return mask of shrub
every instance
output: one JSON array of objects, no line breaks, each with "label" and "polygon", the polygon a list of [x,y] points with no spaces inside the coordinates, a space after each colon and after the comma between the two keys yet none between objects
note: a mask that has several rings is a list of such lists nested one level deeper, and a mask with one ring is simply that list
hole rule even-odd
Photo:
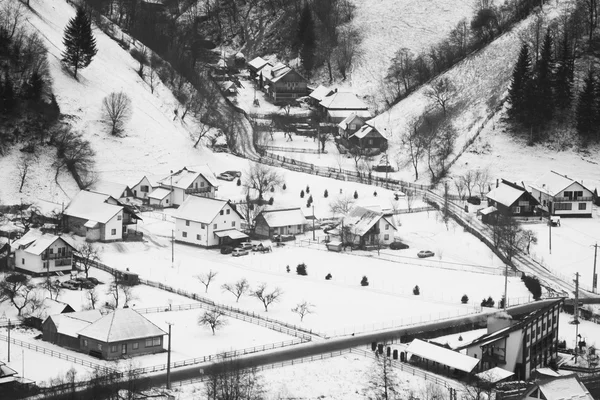
[{"label": "shrub", "polygon": [[467,198],[467,202],[474,205],[479,205],[481,204],[481,200],[480,198],[475,196],[470,196],[472,197]]},{"label": "shrub", "polygon": [[310,193],[310,189],[308,185],[307,185],[306,189],[306,193],[309,194]]},{"label": "shrub", "polygon": [[377,197],[377,191],[374,191],[373,196],[376,197]]},{"label": "shrub", "polygon": [[331,280],[332,278],[332,277],[331,273],[328,273],[325,277],[326,280]]},{"label": "shrub", "polygon": [[465,293],[461,298],[461,303],[464,304],[468,303],[469,299],[467,295]]},{"label": "shrub", "polygon": [[272,197],[271,196],[268,202],[269,205],[273,205],[274,201],[274,198]]},{"label": "shrub", "polygon": [[542,292],[541,286],[539,281],[537,277],[530,276],[526,276],[524,273],[521,279],[524,283],[527,288],[531,293],[533,297],[535,300],[539,300],[541,298]]},{"label": "shrub", "polygon": [[241,186],[241,180],[239,177],[237,180],[237,186]]},{"label": "shrub", "polygon": [[416,285],[413,289],[413,294],[416,295],[420,295],[420,289],[418,285]]},{"label": "shrub", "polygon": [[399,195],[398,194],[394,194],[394,200],[398,201],[399,199]]},{"label": "shrub", "polygon": [[311,207],[311,203],[309,202],[307,202],[306,207],[309,208]]},{"label": "shrub", "polygon": [[286,190],[287,188],[286,184],[284,183],[282,187],[283,190]]},{"label": "shrub", "polygon": [[273,185],[270,189],[270,193],[271,191],[273,193],[275,190]]},{"label": "shrub", "polygon": [[363,276],[360,283],[362,287],[363,286],[367,286],[369,285],[368,278],[365,276]]},{"label": "shrub", "polygon": [[505,300],[504,296],[503,296],[500,301],[499,304],[499,308],[504,308],[504,304]]},{"label": "shrub", "polygon": [[308,199],[308,203],[311,204],[312,204],[313,200],[313,198],[311,194]]},{"label": "shrub", "polygon": [[288,273],[290,272],[290,268],[288,264],[286,267],[287,274]]},{"label": "shrub", "polygon": [[305,196],[304,190],[301,190],[300,195],[301,198],[304,198],[304,194]]},{"label": "shrub", "polygon": [[484,299],[482,300],[481,305],[483,307],[494,307],[495,302],[491,296],[486,299]]},{"label": "shrub", "polygon": [[355,189],[354,196],[353,195],[354,199],[357,199],[358,198],[358,194],[356,190]]},{"label": "shrub", "polygon": [[327,189],[325,189],[324,194],[324,198],[327,198],[328,197],[328,193]]},{"label": "shrub", "polygon": [[298,264],[296,271],[298,275],[306,276],[307,274],[307,267],[305,263]]}]

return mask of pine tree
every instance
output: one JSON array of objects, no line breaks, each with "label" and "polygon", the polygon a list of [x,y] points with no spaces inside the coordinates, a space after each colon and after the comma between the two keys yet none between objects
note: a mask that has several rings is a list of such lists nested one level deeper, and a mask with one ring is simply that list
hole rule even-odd
[{"label": "pine tree", "polygon": [[13,82],[5,69],[3,89],[0,95],[3,99],[2,100],[3,104],[3,108],[6,112],[10,112],[15,108],[16,104],[16,97]]},{"label": "pine tree", "polygon": [[527,44],[522,45],[513,73],[511,84],[509,91],[509,102],[511,103],[511,107],[509,111],[509,118],[515,122],[520,122],[524,121],[526,97],[526,90],[531,79],[531,62],[529,54],[529,50]]},{"label": "pine tree", "polygon": [[315,26],[311,11],[308,2],[305,2],[299,23],[298,34],[298,41],[300,45],[300,55],[304,69],[309,73],[311,72],[314,66],[315,58],[315,48],[316,44],[315,33]]},{"label": "pine tree", "polygon": [[78,6],[76,16],[70,20],[64,32],[63,43],[65,47],[63,54],[63,62],[74,69],[74,76],[77,80],[77,74],[78,70],[87,67],[91,62],[94,56],[97,54],[96,41],[92,33],[91,23],[86,13],[82,7]]},{"label": "pine tree", "polygon": [[590,69],[589,73],[584,82],[584,87],[579,95],[576,114],[577,131],[581,136],[584,144],[587,145],[592,137],[595,123],[596,115],[595,102],[596,104],[595,81],[594,71]]},{"label": "pine tree", "polygon": [[552,120],[554,112],[554,98],[552,89],[554,74],[553,68],[554,64],[552,46],[552,38],[548,30],[544,40],[540,57],[536,70],[536,78],[537,100],[535,103],[533,113],[534,119],[532,122],[539,126],[543,125]]},{"label": "pine tree", "polygon": [[570,47],[568,33],[565,31],[562,42],[558,61],[554,89],[556,104],[556,109],[562,111],[568,111],[572,103],[573,95],[572,89],[573,87],[573,60]]}]

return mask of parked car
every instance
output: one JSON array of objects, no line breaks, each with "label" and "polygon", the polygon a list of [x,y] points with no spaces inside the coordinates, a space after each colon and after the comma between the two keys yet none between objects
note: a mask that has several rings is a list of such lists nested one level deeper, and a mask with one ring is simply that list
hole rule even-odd
[{"label": "parked car", "polygon": [[230,175],[226,173],[222,173],[218,175],[217,174],[217,179],[225,180],[226,181],[233,181],[235,179],[234,176]]},{"label": "parked car", "polygon": [[230,246],[222,246],[220,250],[221,254],[231,254],[233,250],[234,249]]},{"label": "parked car", "polygon": [[242,242],[239,247],[246,250],[251,250],[253,248],[253,244],[250,242]]},{"label": "parked car", "polygon": [[248,250],[247,250],[240,248],[234,248],[231,254],[235,257],[240,256],[247,255],[249,254]]},{"label": "parked car", "polygon": [[475,196],[472,196],[467,198],[467,203],[469,203],[475,205],[479,205],[481,204],[481,200],[480,198]]},{"label": "parked car", "polygon": [[100,283],[100,282],[97,278],[93,277],[88,277],[87,280],[91,282],[95,285],[101,284]]},{"label": "parked car", "polygon": [[409,246],[401,242],[397,241],[398,242],[392,242],[390,245],[390,249],[394,250],[398,250],[405,249],[409,248]]},{"label": "parked car", "polygon": [[423,258],[432,257],[436,254],[434,252],[427,250],[422,251],[418,252],[417,256],[420,258]]},{"label": "parked car", "polygon": [[231,170],[229,171],[225,171],[224,173],[232,176],[236,178],[240,178],[242,174],[241,171]]},{"label": "parked car", "polygon": [[78,290],[79,288],[77,284],[72,281],[66,281],[61,283],[61,287],[64,288],[72,290]]}]

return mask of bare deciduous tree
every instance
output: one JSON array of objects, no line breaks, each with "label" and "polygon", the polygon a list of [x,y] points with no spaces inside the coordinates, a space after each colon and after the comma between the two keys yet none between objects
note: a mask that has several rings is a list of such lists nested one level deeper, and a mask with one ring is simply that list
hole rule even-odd
[{"label": "bare deciduous tree", "polygon": [[414,170],[415,176],[415,180],[418,180],[418,166],[420,161],[425,153],[426,147],[426,142],[419,132],[419,128],[422,122],[422,118],[417,118],[410,121],[409,128],[402,136],[402,142],[405,147],[407,147],[408,153],[408,159]]},{"label": "bare deciduous tree", "polygon": [[314,305],[304,300],[300,303],[298,303],[295,307],[291,309],[291,311],[299,315],[302,323],[304,317],[309,314],[315,313],[314,312],[313,308],[315,307]]},{"label": "bare deciduous tree", "polygon": [[96,304],[99,300],[99,295],[95,287],[94,288],[86,289],[86,293],[85,296],[89,303],[89,309],[95,309]]},{"label": "bare deciduous tree", "polygon": [[138,299],[138,297],[133,290],[133,287],[128,285],[121,285],[121,288],[123,295],[124,302],[123,303],[124,307],[129,307],[131,302]]},{"label": "bare deciduous tree", "polygon": [[282,296],[283,292],[280,287],[276,287],[275,289],[268,291],[266,283],[262,283],[255,289],[250,293],[250,296],[258,299],[262,303],[264,307],[266,312],[268,312],[268,308],[271,304],[279,301],[281,296]]},{"label": "bare deciduous tree", "polygon": [[354,207],[355,201],[352,196],[348,195],[340,196],[334,200],[330,202],[329,208],[331,212],[335,215],[341,215],[339,214],[345,215]]},{"label": "bare deciduous tree", "polygon": [[97,247],[93,243],[89,242],[85,242],[77,248],[80,258],[79,264],[83,268],[86,278],[88,278],[90,269],[95,263],[99,261],[99,251]]},{"label": "bare deciduous tree", "polygon": [[23,188],[25,184],[32,165],[36,163],[38,157],[34,154],[24,154],[20,159],[18,166],[18,174],[20,182],[19,193],[21,193]]},{"label": "bare deciduous tree", "polygon": [[65,168],[70,171],[75,171],[78,176],[74,176],[78,184],[82,189],[92,184],[95,178],[94,167],[95,164],[94,159],[95,153],[91,146],[90,142],[84,139],[81,135],[70,130],[69,126],[64,126],[53,132],[52,139],[57,149],[57,160],[52,164],[56,170],[55,181],[57,181],[59,173]]},{"label": "bare deciduous tree", "polygon": [[207,293],[209,286],[218,274],[218,272],[211,269],[209,272],[196,275],[196,277],[205,287],[205,293]]},{"label": "bare deciduous tree", "polygon": [[5,298],[9,300],[17,310],[20,317],[24,309],[32,304],[36,301],[36,296],[35,285],[32,284],[28,276],[18,273],[14,273],[4,277],[4,278],[0,283],[0,298]]},{"label": "bare deciduous tree", "polygon": [[227,320],[223,319],[226,314],[222,311],[217,309],[213,309],[215,310],[205,311],[198,319],[198,325],[207,325],[211,328],[213,335],[215,335],[215,331],[219,329],[227,324]]},{"label": "bare deciduous tree", "polygon": [[257,199],[261,200],[263,199],[263,195],[269,188],[278,186],[283,183],[283,179],[279,173],[272,167],[263,164],[253,163],[249,171],[245,175],[243,182],[243,186],[248,190],[255,190],[258,194]]},{"label": "bare deciduous tree", "polygon": [[113,92],[103,99],[103,117],[106,123],[110,126],[112,136],[118,136],[122,134],[125,123],[131,118],[132,112],[132,104],[131,100],[127,94],[123,92]]},{"label": "bare deciduous tree", "polygon": [[464,182],[459,178],[453,180],[455,187],[456,187],[459,198],[462,200],[464,199],[464,195],[465,187]]},{"label": "bare deciduous tree", "polygon": [[446,77],[436,79],[425,92],[425,96],[437,103],[442,109],[444,117],[446,115],[448,106],[450,102],[456,95],[456,90],[455,86],[450,79]]},{"label": "bare deciduous tree", "polygon": [[248,281],[244,277],[236,282],[231,284],[224,284],[221,286],[222,290],[232,293],[235,297],[237,303],[241,296],[247,293],[250,288]]},{"label": "bare deciduous tree", "polygon": [[486,187],[490,186],[489,185],[489,172],[487,168],[483,169],[478,169],[475,173],[474,180],[479,190],[480,196],[483,199],[486,192]]},{"label": "bare deciduous tree", "polygon": [[360,50],[360,43],[362,39],[361,35],[358,29],[348,26],[340,30],[338,37],[338,42],[334,52],[334,57],[338,70],[342,76],[343,81],[347,79],[347,73],[353,65],[357,63],[361,57]]},{"label": "bare deciduous tree", "polygon": [[374,365],[369,376],[368,386],[364,390],[366,397],[375,400],[393,400],[400,399],[400,389],[398,385],[398,378],[394,368],[391,364],[392,360],[384,355],[376,352],[376,357],[374,361]]},{"label": "bare deciduous tree", "polygon": [[462,182],[462,183],[468,194],[468,197],[472,197],[472,192],[476,184],[475,175],[474,171],[468,170],[470,171],[467,171],[462,175],[457,178]]}]

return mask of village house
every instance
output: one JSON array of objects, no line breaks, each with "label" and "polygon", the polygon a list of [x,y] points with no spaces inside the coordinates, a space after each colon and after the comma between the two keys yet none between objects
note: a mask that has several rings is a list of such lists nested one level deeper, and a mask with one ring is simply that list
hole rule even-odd
[{"label": "village house", "polygon": [[338,124],[338,132],[340,137],[347,140],[351,136],[361,128],[366,123],[365,119],[352,112],[343,120]]},{"label": "village house", "polygon": [[554,171],[550,171],[535,182],[530,185],[531,194],[540,204],[540,208],[551,215],[561,216],[592,217],[592,207],[593,195],[592,191],[585,187],[582,182],[579,182],[565,175],[560,174]]},{"label": "village house", "polygon": [[368,109],[367,105],[353,93],[349,92],[338,92],[337,89],[333,93],[325,97],[319,104],[320,111],[323,119],[328,122],[337,123],[341,122],[352,114],[354,114],[364,119],[371,118],[371,114]]},{"label": "village house", "polygon": [[129,308],[115,310],[78,331],[79,345],[79,351],[93,355],[106,360],[111,360],[123,357],[163,352],[163,337],[166,333],[140,314]]},{"label": "village house", "polygon": [[204,197],[189,196],[173,216],[175,220],[175,240],[178,242],[192,244],[204,247],[211,247],[234,244],[249,237],[241,231],[241,225],[244,218],[230,201]]},{"label": "village house", "polygon": [[575,399],[580,400],[593,400],[594,398],[576,373],[571,372],[570,374],[543,378],[531,383],[519,400],[571,400]]},{"label": "village house", "polygon": [[37,329],[42,330],[42,326],[43,322],[48,316],[76,312],[69,304],[56,300],[49,298],[44,298],[33,314],[27,318],[30,325]]},{"label": "village house", "polygon": [[359,148],[364,150],[371,149],[380,149],[385,150],[387,147],[387,139],[374,127],[368,124],[364,124],[355,132],[348,137],[348,141],[351,147],[355,146]]},{"label": "village house", "polygon": [[311,91],[309,95],[308,94],[310,104],[316,107],[324,98],[334,93],[334,90],[326,87],[322,85],[319,85],[318,87]]},{"label": "village house", "polygon": [[14,250],[15,264],[16,269],[35,275],[60,272],[70,272],[73,267],[73,253],[77,249],[63,237],[50,234],[43,234],[40,230],[34,229],[30,229],[25,235],[11,244],[12,249]]},{"label": "village house", "polygon": [[257,79],[258,75],[262,68],[263,68],[268,65],[272,65],[269,62],[260,57],[257,57],[252,60],[248,62],[248,69],[250,76],[251,79]]},{"label": "village house", "polygon": [[307,222],[306,218],[300,208],[277,209],[264,210],[255,217],[255,228],[254,232],[256,236],[263,238],[272,238],[277,235],[295,235],[304,233]]},{"label": "village house", "polygon": [[218,182],[214,174],[207,165],[191,167],[185,167],[177,171],[158,181],[158,187],[153,190],[148,196],[150,206],[165,207],[179,206],[191,195],[214,198],[218,189]]},{"label": "village house", "polygon": [[48,316],[42,323],[42,340],[58,345],[59,346],[79,350],[80,344],[78,332],[103,317],[99,310],[92,309],[87,311],[63,313]]},{"label": "village house", "polygon": [[535,208],[539,203],[525,188],[509,181],[503,179],[500,183],[486,195],[489,207],[494,207],[498,213],[507,216],[534,216]]},{"label": "village house", "polygon": [[259,74],[259,86],[268,96],[271,101],[276,104],[281,103],[290,102],[300,97],[308,95],[307,80],[295,70],[282,63],[278,63],[274,66],[268,65],[262,68]]},{"label": "village house", "polygon": [[12,383],[19,379],[17,371],[7,366],[4,362],[0,361],[0,385],[7,385]]},{"label": "village house", "polygon": [[397,230],[392,221],[392,219],[384,215],[381,211],[360,206],[356,206],[345,216],[344,216],[341,223],[334,232],[337,232],[340,236],[342,243],[352,243],[357,245],[362,248],[376,246],[386,246],[394,241],[394,231]]},{"label": "village house", "polygon": [[226,96],[233,96],[237,95],[238,91],[238,87],[237,86],[234,82],[227,80],[226,81],[220,82],[219,85],[221,92]]},{"label": "village house", "polygon": [[152,176],[144,175],[138,182],[131,187],[133,193],[133,197],[141,200],[145,203],[149,203],[149,194],[153,192],[158,186],[158,181]]},{"label": "village house", "polygon": [[78,193],[72,200],[63,213],[64,225],[76,234],[81,236],[85,236],[87,241],[117,241],[122,240],[128,236],[127,226],[132,224],[136,224],[140,218],[132,208],[123,204],[109,195],[96,193],[84,190]]},{"label": "village house", "polygon": [[110,196],[115,199],[121,201],[127,201],[128,198],[134,197],[134,193],[129,187],[128,185],[114,182],[106,181],[98,181],[91,186],[88,190],[95,193],[104,194]]},{"label": "village house", "polygon": [[500,314],[488,317],[487,329],[488,333],[473,341],[458,348],[457,350],[465,350],[467,355],[481,360],[479,370],[484,371],[494,367],[499,367],[515,374],[517,380],[525,380],[529,379],[533,370],[549,366],[557,360],[558,338],[558,321],[563,299],[548,301],[538,309],[521,315],[511,316]]}]

